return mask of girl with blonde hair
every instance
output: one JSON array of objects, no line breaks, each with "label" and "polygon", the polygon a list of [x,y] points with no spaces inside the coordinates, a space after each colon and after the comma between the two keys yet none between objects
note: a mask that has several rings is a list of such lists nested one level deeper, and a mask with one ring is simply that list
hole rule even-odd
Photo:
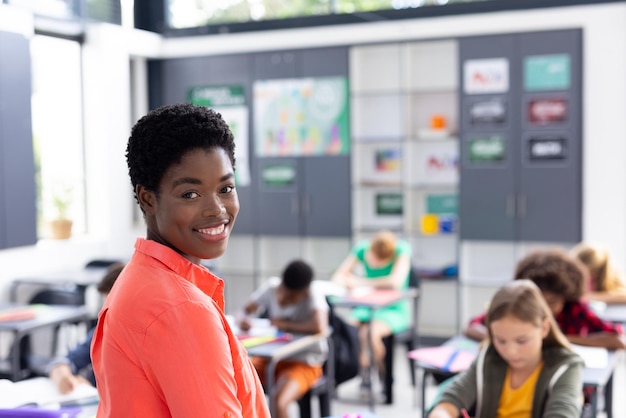
[{"label": "girl with blonde hair", "polygon": [[534,418],[568,418],[580,416],[582,404],[582,386],[583,360],[572,351],[567,340],[558,327],[538,287],[530,280],[521,279],[513,281],[499,289],[491,300],[486,322],[489,336],[470,368],[454,378],[428,416],[430,418],[457,418],[466,410],[475,409],[475,417],[503,417],[524,416]]},{"label": "girl with blonde hair", "polygon": [[584,294],[588,299],[610,303],[626,303],[626,286],[619,272],[613,264],[606,248],[598,244],[588,243],[578,243],[571,251],[571,254],[585,265],[589,271],[590,275],[590,281],[588,289]]}]

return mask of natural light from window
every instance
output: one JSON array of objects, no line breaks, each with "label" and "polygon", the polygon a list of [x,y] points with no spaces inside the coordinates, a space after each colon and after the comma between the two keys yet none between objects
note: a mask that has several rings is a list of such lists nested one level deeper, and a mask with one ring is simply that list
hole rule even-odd
[{"label": "natural light from window", "polygon": [[31,42],[32,72],[32,112],[33,136],[37,177],[38,238],[46,238],[50,236],[49,222],[59,216],[64,209],[66,217],[73,221],[73,235],[85,233],[84,167],[81,86],[81,55],[79,42],[39,35],[35,35]]}]

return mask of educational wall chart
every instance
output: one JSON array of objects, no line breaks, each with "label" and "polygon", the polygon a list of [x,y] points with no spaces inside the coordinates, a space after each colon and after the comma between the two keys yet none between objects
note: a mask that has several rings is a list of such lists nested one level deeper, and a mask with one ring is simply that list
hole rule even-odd
[{"label": "educational wall chart", "polygon": [[349,153],[349,124],[348,85],[345,77],[323,77],[256,81],[253,86],[254,104],[254,142],[256,155],[260,157],[283,156],[341,155]]},{"label": "educational wall chart", "polygon": [[188,99],[192,104],[209,107],[221,114],[223,118],[229,126],[235,138],[235,151],[236,165],[235,178],[237,186],[249,186],[251,181],[250,168],[249,135],[248,122],[248,108],[246,104],[244,88],[240,85],[226,85],[222,86],[204,86],[191,88],[188,93]]}]

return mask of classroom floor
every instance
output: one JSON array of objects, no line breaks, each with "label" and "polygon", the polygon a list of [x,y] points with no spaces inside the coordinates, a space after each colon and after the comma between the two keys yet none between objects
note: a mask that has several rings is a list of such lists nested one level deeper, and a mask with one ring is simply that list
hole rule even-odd
[{"label": "classroom floor", "polygon": [[[406,348],[402,346],[397,346],[394,367],[394,405],[384,405],[379,402],[375,406],[375,416],[382,418],[421,418],[421,409],[419,405],[419,395],[411,384],[408,361],[403,361],[406,356]],[[338,397],[333,401],[332,408],[333,417],[343,418],[344,415],[367,411],[368,407],[367,399],[359,397],[359,379],[355,378],[338,386]],[[623,395],[626,391],[626,355],[622,352],[614,379],[614,400],[613,409],[615,417],[626,417],[626,399]],[[426,393],[427,399],[432,399],[435,393],[435,387],[431,380]],[[317,399],[313,399],[313,417],[319,417]],[[290,417],[299,418],[298,408],[294,404]],[[600,413],[597,418],[606,418],[606,413]],[[416,381],[421,382],[421,377],[418,373]],[[380,392],[380,384],[374,388]]]}]

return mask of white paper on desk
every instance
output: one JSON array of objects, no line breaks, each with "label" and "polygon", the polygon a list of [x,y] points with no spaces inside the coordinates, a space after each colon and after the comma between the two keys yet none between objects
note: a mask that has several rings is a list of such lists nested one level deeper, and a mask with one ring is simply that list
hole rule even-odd
[{"label": "white paper on desk", "polygon": [[0,408],[14,408],[30,404],[40,405],[61,404],[74,401],[93,399],[97,398],[98,393],[96,388],[86,384],[80,384],[75,390],[68,394],[61,394],[54,383],[49,378],[43,377],[38,377],[15,382],[5,379],[0,380]]},{"label": "white paper on desk", "polygon": [[355,297],[361,297],[371,293],[374,291],[374,288],[370,286],[359,286],[350,290],[349,295]]},{"label": "white paper on desk", "polygon": [[582,357],[584,361],[587,368],[606,368],[608,364],[608,353],[607,349],[599,347],[591,347],[576,345],[572,345],[573,350],[580,356]]}]

